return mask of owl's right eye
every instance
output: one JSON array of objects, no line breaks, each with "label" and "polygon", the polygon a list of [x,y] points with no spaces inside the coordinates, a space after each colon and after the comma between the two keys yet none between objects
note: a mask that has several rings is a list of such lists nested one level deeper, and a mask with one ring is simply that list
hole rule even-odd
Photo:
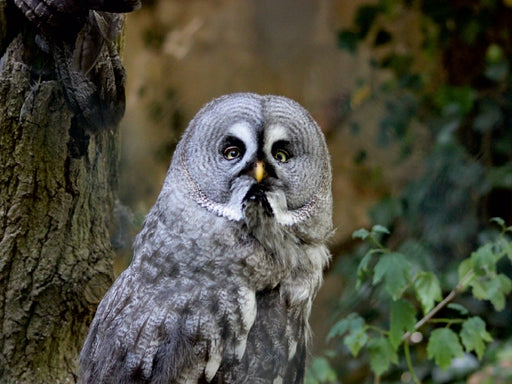
[{"label": "owl's right eye", "polygon": [[225,148],[223,152],[223,155],[225,159],[229,160],[233,160],[238,158],[242,156],[242,151],[239,147],[235,146],[230,146],[226,148]]}]

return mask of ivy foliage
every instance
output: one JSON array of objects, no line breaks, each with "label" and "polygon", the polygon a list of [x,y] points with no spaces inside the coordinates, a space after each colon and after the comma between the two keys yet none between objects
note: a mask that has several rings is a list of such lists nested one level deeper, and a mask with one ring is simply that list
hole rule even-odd
[{"label": "ivy foliage", "polygon": [[[391,74],[385,82],[377,84],[371,79],[360,79],[361,87],[352,94],[353,108],[360,104],[360,93],[364,90],[367,99],[384,101],[385,107],[374,145],[385,146],[394,143],[399,145],[402,160],[421,154],[422,166],[399,190],[386,195],[371,208],[369,215],[375,227],[354,231],[353,237],[361,242],[336,256],[332,273],[340,274],[346,286],[332,315],[333,326],[328,338],[333,349],[324,355],[324,365],[337,375],[324,381],[308,373],[307,383],[341,382],[346,383],[396,382],[451,383],[464,382],[476,370],[481,370],[485,382],[505,382],[512,380],[512,371],[504,368],[510,365],[512,337],[511,275],[511,228],[504,223],[512,223],[512,51],[512,2],[508,0],[443,1],[439,0],[377,0],[359,7],[352,26],[339,32],[339,47],[355,54],[363,47],[370,48],[370,63],[374,70]],[[484,365],[494,365],[493,373],[485,373]],[[354,160],[364,166],[365,156]]]},{"label": "ivy foliage", "polygon": [[[486,329],[485,322],[478,316],[468,317],[465,310],[466,318],[451,317],[447,319],[435,319],[434,316],[458,295],[470,288],[474,297],[480,300],[489,300],[498,312],[504,309],[504,297],[512,291],[511,280],[503,274],[497,272],[497,265],[505,257],[512,261],[512,242],[505,236],[512,231],[512,227],[505,228],[502,219],[493,219],[502,225],[502,235],[492,243],[488,243],[480,247],[467,258],[460,263],[458,284],[442,299],[440,283],[431,271],[417,270],[412,276],[409,272],[412,267],[405,254],[390,251],[382,246],[376,237],[383,232],[381,226],[374,227],[364,238],[373,242],[374,246],[366,255],[376,255],[377,260],[373,269],[372,286],[381,285],[381,280],[375,278],[383,268],[387,271],[394,267],[394,272],[387,275],[388,280],[400,280],[399,284],[389,284],[383,280],[384,288],[390,302],[390,311],[389,330],[379,329],[377,341],[381,345],[382,335],[386,335],[390,345],[395,354],[391,354],[386,366],[383,362],[374,369],[375,364],[370,364],[376,375],[381,375],[392,362],[397,363],[396,352],[412,333],[419,332],[426,323],[436,321],[443,326],[431,331],[426,350],[429,358],[434,359],[437,365],[444,369],[449,367],[453,358],[462,357],[464,352],[474,352],[482,359],[485,345],[493,339]],[[352,315],[358,320],[357,333],[359,339],[365,341],[372,360],[378,359],[380,351],[370,347],[368,335],[360,336],[369,329],[362,318]],[[349,343],[352,329],[344,329],[340,327],[334,327],[329,336],[345,335],[345,343]],[[366,270],[371,270],[365,255],[361,263]],[[451,329],[451,324],[461,324],[458,333]],[[423,318],[418,318],[418,306],[422,306]],[[361,346],[356,350],[350,350],[356,356]],[[359,238],[361,231],[357,231],[354,235]],[[343,324],[346,320],[342,320],[338,323]]]},{"label": "ivy foliage", "polygon": [[[449,368],[455,358],[463,358],[465,353],[475,353],[478,359],[482,359],[487,346],[493,339],[487,328],[485,321],[481,317],[471,315],[469,310],[461,303],[453,302],[459,297],[471,292],[475,299],[489,301],[497,312],[504,309],[504,299],[512,290],[512,280],[498,271],[497,266],[505,259],[512,263],[512,241],[508,238],[512,231],[512,227],[505,227],[503,220],[496,218],[494,222],[501,226],[502,233],[493,241],[481,246],[468,257],[460,262],[458,269],[458,280],[448,293],[443,297],[440,282],[432,271],[413,268],[407,253],[393,252],[384,246],[380,240],[383,234],[390,234],[387,229],[379,225],[374,226],[371,230],[362,229],[354,232],[353,237],[367,241],[372,245],[359,262],[356,285],[360,288],[367,283],[382,293],[381,298],[389,303],[389,318],[385,326],[377,322],[373,324],[357,313],[351,313],[334,324],[327,336],[328,340],[341,338],[352,356],[357,357],[364,348],[369,355],[369,365],[376,377],[383,376],[393,365],[401,369],[400,354],[402,350],[410,376],[415,383],[420,383],[411,358],[410,346],[423,341],[427,357],[443,370]],[[334,381],[333,370],[325,357],[315,363],[317,374],[319,363],[330,374],[322,380],[314,380],[310,374],[309,383]],[[447,318],[438,316],[447,307],[456,310]]]}]

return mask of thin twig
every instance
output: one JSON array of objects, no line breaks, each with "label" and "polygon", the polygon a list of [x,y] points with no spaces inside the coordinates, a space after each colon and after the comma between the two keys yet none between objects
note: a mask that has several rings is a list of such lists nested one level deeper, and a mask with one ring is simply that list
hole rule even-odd
[{"label": "thin twig", "polygon": [[[464,276],[456,287],[440,302],[427,314],[420,320],[414,325],[414,330],[417,330],[430,320],[445,306],[454,299],[456,295],[465,289],[466,280],[467,280],[473,275],[473,271],[471,268]],[[403,341],[407,340],[411,335],[411,332],[408,331],[403,335],[402,340]]]}]

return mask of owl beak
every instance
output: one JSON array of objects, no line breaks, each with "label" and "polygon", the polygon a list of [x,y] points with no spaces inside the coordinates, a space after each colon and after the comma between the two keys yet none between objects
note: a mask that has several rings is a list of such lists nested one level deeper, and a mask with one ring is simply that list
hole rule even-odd
[{"label": "owl beak", "polygon": [[251,174],[258,183],[260,183],[266,176],[267,178],[267,173],[265,169],[265,163],[262,161],[258,161],[254,162],[253,167],[251,171]]}]

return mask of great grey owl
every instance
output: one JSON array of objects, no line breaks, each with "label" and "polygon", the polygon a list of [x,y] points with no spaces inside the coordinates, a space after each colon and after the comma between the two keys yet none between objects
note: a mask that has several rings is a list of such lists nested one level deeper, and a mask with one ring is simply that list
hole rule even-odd
[{"label": "great grey owl", "polygon": [[296,103],[284,97],[239,93],[221,97],[204,106],[191,122],[177,147],[161,192],[134,244],[134,256],[131,265],[120,275],[99,306],[80,358],[81,383],[301,383],[304,379],[306,350],[309,336],[308,320],[313,299],[322,281],[322,272],[330,257],[325,243],[332,230],[332,207],[330,159],[323,134],[308,112]]}]

